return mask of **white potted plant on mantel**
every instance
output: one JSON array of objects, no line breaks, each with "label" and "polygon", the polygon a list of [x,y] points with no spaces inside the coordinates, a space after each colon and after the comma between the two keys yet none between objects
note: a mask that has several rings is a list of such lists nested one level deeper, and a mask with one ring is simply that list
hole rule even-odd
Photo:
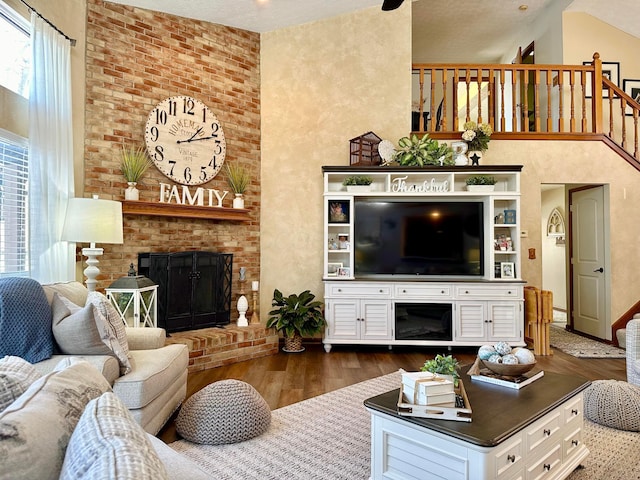
[{"label": "white potted plant on mantel", "polygon": [[244,209],[244,200],[243,195],[247,188],[249,183],[249,173],[243,166],[226,164],[225,168],[227,175],[227,182],[230,188],[233,192],[235,196],[233,200],[233,208],[240,209]]},{"label": "white potted plant on mantel", "polygon": [[151,165],[151,160],[147,154],[146,150],[142,147],[126,147],[123,145],[122,149],[120,169],[128,184],[128,187],[125,191],[125,200],[131,200],[135,201],[139,200],[139,192],[136,186],[140,179]]}]

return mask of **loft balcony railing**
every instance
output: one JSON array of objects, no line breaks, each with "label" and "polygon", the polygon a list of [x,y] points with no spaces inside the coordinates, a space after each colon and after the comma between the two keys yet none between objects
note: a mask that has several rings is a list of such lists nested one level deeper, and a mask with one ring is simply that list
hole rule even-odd
[{"label": "loft balcony railing", "polygon": [[429,133],[431,137],[446,139],[459,138],[466,121],[490,124],[494,130],[493,139],[506,139],[603,140],[640,170],[639,141],[639,128],[640,104],[611,81],[607,71],[603,71],[600,57],[595,53],[591,64],[576,66],[563,65],[497,64],[484,65],[474,64],[413,64],[413,92],[412,132],[417,133]]}]

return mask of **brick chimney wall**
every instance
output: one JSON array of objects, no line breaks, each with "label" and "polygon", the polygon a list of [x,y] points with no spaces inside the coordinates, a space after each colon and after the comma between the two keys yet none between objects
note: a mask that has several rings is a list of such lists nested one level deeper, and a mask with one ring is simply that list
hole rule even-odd
[{"label": "brick chimney wall", "polygon": [[[123,200],[126,183],[120,171],[120,154],[122,146],[143,146],[145,125],[149,113],[157,103],[170,96],[188,95],[201,100],[216,114],[224,130],[227,146],[225,163],[241,164],[249,170],[252,182],[245,195],[245,208],[250,210],[251,221],[244,222],[124,215],[124,245],[98,245],[106,251],[100,259],[99,289],[104,289],[115,279],[126,274],[130,263],[137,264],[137,253],[146,251],[171,252],[190,250],[207,250],[234,254],[234,306],[238,290],[238,268],[247,267],[247,281],[258,280],[260,260],[259,237],[260,202],[260,37],[257,33],[97,0],[89,0],[87,5],[86,100],[84,172],[84,197],[98,194],[100,198]],[[152,166],[138,185],[141,201],[159,202],[159,183],[175,184]],[[228,190],[224,168],[213,180],[201,186],[221,190]],[[230,191],[222,206],[230,208],[233,195]]]}]

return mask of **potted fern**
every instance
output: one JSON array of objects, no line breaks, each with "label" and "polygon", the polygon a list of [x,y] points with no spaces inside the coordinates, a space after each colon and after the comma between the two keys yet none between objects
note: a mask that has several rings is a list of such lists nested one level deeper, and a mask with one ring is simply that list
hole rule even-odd
[{"label": "potted fern", "polygon": [[303,352],[302,341],[302,336],[312,336],[321,331],[326,324],[322,310],[322,302],[315,300],[315,296],[308,289],[298,294],[292,294],[286,297],[279,290],[275,288],[272,303],[273,308],[269,313],[270,317],[267,322],[267,327],[273,327],[284,335],[284,352]]},{"label": "potted fern", "polygon": [[233,208],[241,209],[244,208],[244,200],[243,195],[247,188],[249,183],[249,172],[241,165],[234,165],[226,164],[227,182],[230,188],[233,192],[235,196],[233,200]]},{"label": "potted fern", "polygon": [[122,149],[120,169],[128,184],[128,187],[125,191],[125,200],[139,200],[139,192],[136,186],[140,179],[151,165],[151,161],[147,154],[146,150],[142,147],[125,147],[123,144]]}]

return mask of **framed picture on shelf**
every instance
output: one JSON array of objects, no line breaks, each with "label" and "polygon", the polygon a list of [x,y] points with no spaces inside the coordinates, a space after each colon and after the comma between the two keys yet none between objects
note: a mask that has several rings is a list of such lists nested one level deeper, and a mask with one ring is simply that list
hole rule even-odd
[{"label": "framed picture on shelf", "polygon": [[335,262],[330,262],[332,263],[327,263],[327,276],[332,277],[337,277],[338,275],[339,270],[343,267],[343,263]]},{"label": "framed picture on shelf", "polygon": [[[602,75],[607,78],[618,87],[620,84],[620,62],[605,62],[601,62],[602,66]],[[587,84],[585,88],[585,98],[592,98],[591,82],[587,79]],[[608,90],[603,90],[603,98],[609,98]],[[583,65],[592,65],[593,61],[583,61]]]},{"label": "framed picture on shelf", "polygon": [[[640,104],[640,80],[636,79],[623,79],[623,88],[624,92],[632,98],[636,103]],[[627,106],[625,114],[629,116],[633,115],[633,110]]]},{"label": "framed picture on shelf", "polygon": [[339,200],[328,200],[328,223],[349,223],[349,213],[349,201]]},{"label": "framed picture on shelf", "polygon": [[350,275],[350,268],[346,267],[342,267],[338,269],[338,272],[337,276],[340,277],[349,277]]},{"label": "framed picture on shelf", "polygon": [[501,262],[500,265],[501,274],[501,278],[515,278],[515,271],[514,273],[515,266],[513,262]]},{"label": "framed picture on shelf", "polygon": [[349,250],[350,246],[349,238],[349,234],[347,233],[339,233],[338,236],[338,248],[342,250]]}]

